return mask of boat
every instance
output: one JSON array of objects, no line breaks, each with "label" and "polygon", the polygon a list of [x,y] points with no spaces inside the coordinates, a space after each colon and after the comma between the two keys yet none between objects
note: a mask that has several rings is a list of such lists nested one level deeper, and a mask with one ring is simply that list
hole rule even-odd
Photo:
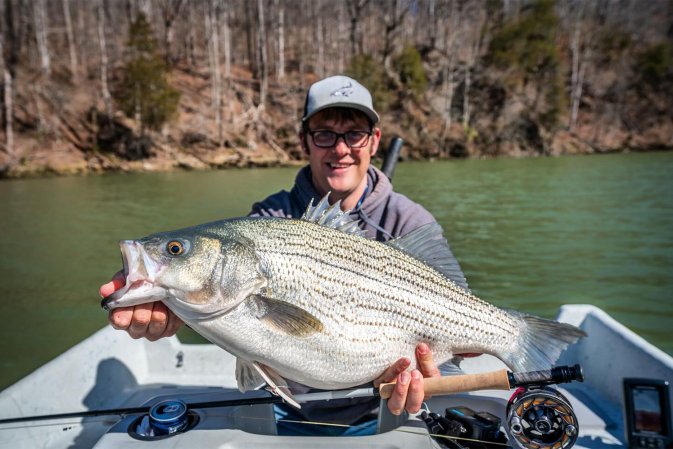
[{"label": "boat", "polygon": [[[584,381],[520,390],[515,395],[559,393],[555,401],[569,404],[574,412],[574,438],[547,445],[527,442],[513,434],[511,401],[514,391],[488,389],[433,397],[425,402],[423,413],[394,416],[381,406],[376,435],[343,437],[319,436],[277,436],[272,404],[263,401],[273,396],[265,390],[239,393],[235,378],[235,358],[212,344],[183,344],[175,336],[154,342],[131,339],[127,334],[107,326],[0,393],[0,448],[154,448],[195,447],[202,448],[299,447],[440,448],[505,447],[445,437],[437,434],[437,421],[431,420],[453,410],[460,414],[471,409],[482,422],[484,416],[497,419],[497,433],[504,444],[518,448],[538,447],[603,449],[624,447],[673,448],[671,421],[673,399],[668,383],[673,380],[673,358],[652,345],[596,307],[589,305],[563,305],[556,320],[573,324],[585,330],[589,336],[562,352],[559,364],[581,365]],[[188,408],[186,424],[176,431],[142,433],[148,424],[147,411],[170,403],[173,411],[177,404],[197,404]],[[484,355],[464,360],[461,367],[466,374],[503,370],[504,364],[494,357]],[[231,405],[242,399],[252,400],[251,405]],[[643,412],[653,420],[643,420]],[[654,397],[654,405],[645,402]]]}]

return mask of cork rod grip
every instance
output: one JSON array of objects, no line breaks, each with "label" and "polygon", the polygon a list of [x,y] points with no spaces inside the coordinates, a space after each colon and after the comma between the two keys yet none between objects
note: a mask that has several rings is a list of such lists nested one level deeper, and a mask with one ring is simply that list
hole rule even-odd
[{"label": "cork rod grip", "polygon": [[[462,392],[482,390],[486,389],[509,390],[510,386],[506,369],[497,371],[475,374],[448,376],[428,378],[424,378],[424,390],[426,395],[444,395]],[[387,399],[391,396],[395,387],[395,383],[385,383],[380,385],[379,392],[382,398]]]}]

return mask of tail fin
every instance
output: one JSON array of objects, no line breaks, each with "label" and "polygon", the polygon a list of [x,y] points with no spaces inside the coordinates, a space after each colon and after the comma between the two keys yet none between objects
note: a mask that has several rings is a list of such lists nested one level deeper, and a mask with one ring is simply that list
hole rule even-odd
[{"label": "tail fin", "polygon": [[517,345],[517,350],[507,354],[499,354],[510,369],[516,372],[550,369],[567,346],[576,342],[587,335],[584,331],[572,325],[525,314],[518,312],[510,311],[513,315],[518,315],[522,322],[522,332]]}]

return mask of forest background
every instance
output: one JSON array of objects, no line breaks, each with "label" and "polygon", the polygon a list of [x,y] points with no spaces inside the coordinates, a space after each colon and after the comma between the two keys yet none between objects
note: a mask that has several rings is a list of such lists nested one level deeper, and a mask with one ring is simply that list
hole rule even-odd
[{"label": "forest background", "polygon": [[448,158],[555,155],[603,152],[673,150],[673,0],[342,0],[3,0],[0,4],[0,78],[1,84],[0,177],[116,171],[190,169],[295,164],[305,159],[296,137],[308,85],[326,75],[350,74],[372,90],[381,119],[385,145],[395,134],[406,140],[402,158]]}]

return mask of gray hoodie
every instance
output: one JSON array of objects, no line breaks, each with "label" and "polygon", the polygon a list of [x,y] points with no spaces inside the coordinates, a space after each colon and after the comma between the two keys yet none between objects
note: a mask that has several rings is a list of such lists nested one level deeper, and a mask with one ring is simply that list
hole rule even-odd
[{"label": "gray hoodie", "polygon": [[[435,221],[433,216],[421,206],[402,195],[393,191],[392,185],[386,176],[379,170],[370,166],[367,173],[367,188],[360,205],[350,213],[359,220],[368,237],[382,242],[405,234],[424,224],[430,223]],[[253,205],[250,215],[259,216],[291,217],[298,218],[303,214],[312,198],[315,204],[322,198],[313,185],[310,166],[306,166],[299,171],[292,189],[289,193],[284,190],[270,196],[264,200]]]},{"label": "gray hoodie", "polygon": [[[388,178],[377,168],[370,166],[367,173],[367,188],[357,207],[351,211],[352,218],[360,220],[360,226],[366,233],[367,237],[380,241],[385,241],[402,236],[425,224],[437,221],[426,209],[401,194],[394,192]],[[312,199],[314,206],[322,197],[313,185],[310,166],[305,166],[298,173],[293,187],[290,192],[283,190],[252,206],[251,216],[266,216],[296,218],[301,217]],[[309,421],[332,422],[347,424],[353,424],[373,415],[379,403],[378,399],[362,398],[304,403],[298,412],[288,406],[281,406],[291,413],[290,418],[302,418]],[[450,277],[459,285],[467,289],[466,280],[456,260]],[[302,393],[308,391],[307,387],[288,381],[292,391],[296,393]]]}]

